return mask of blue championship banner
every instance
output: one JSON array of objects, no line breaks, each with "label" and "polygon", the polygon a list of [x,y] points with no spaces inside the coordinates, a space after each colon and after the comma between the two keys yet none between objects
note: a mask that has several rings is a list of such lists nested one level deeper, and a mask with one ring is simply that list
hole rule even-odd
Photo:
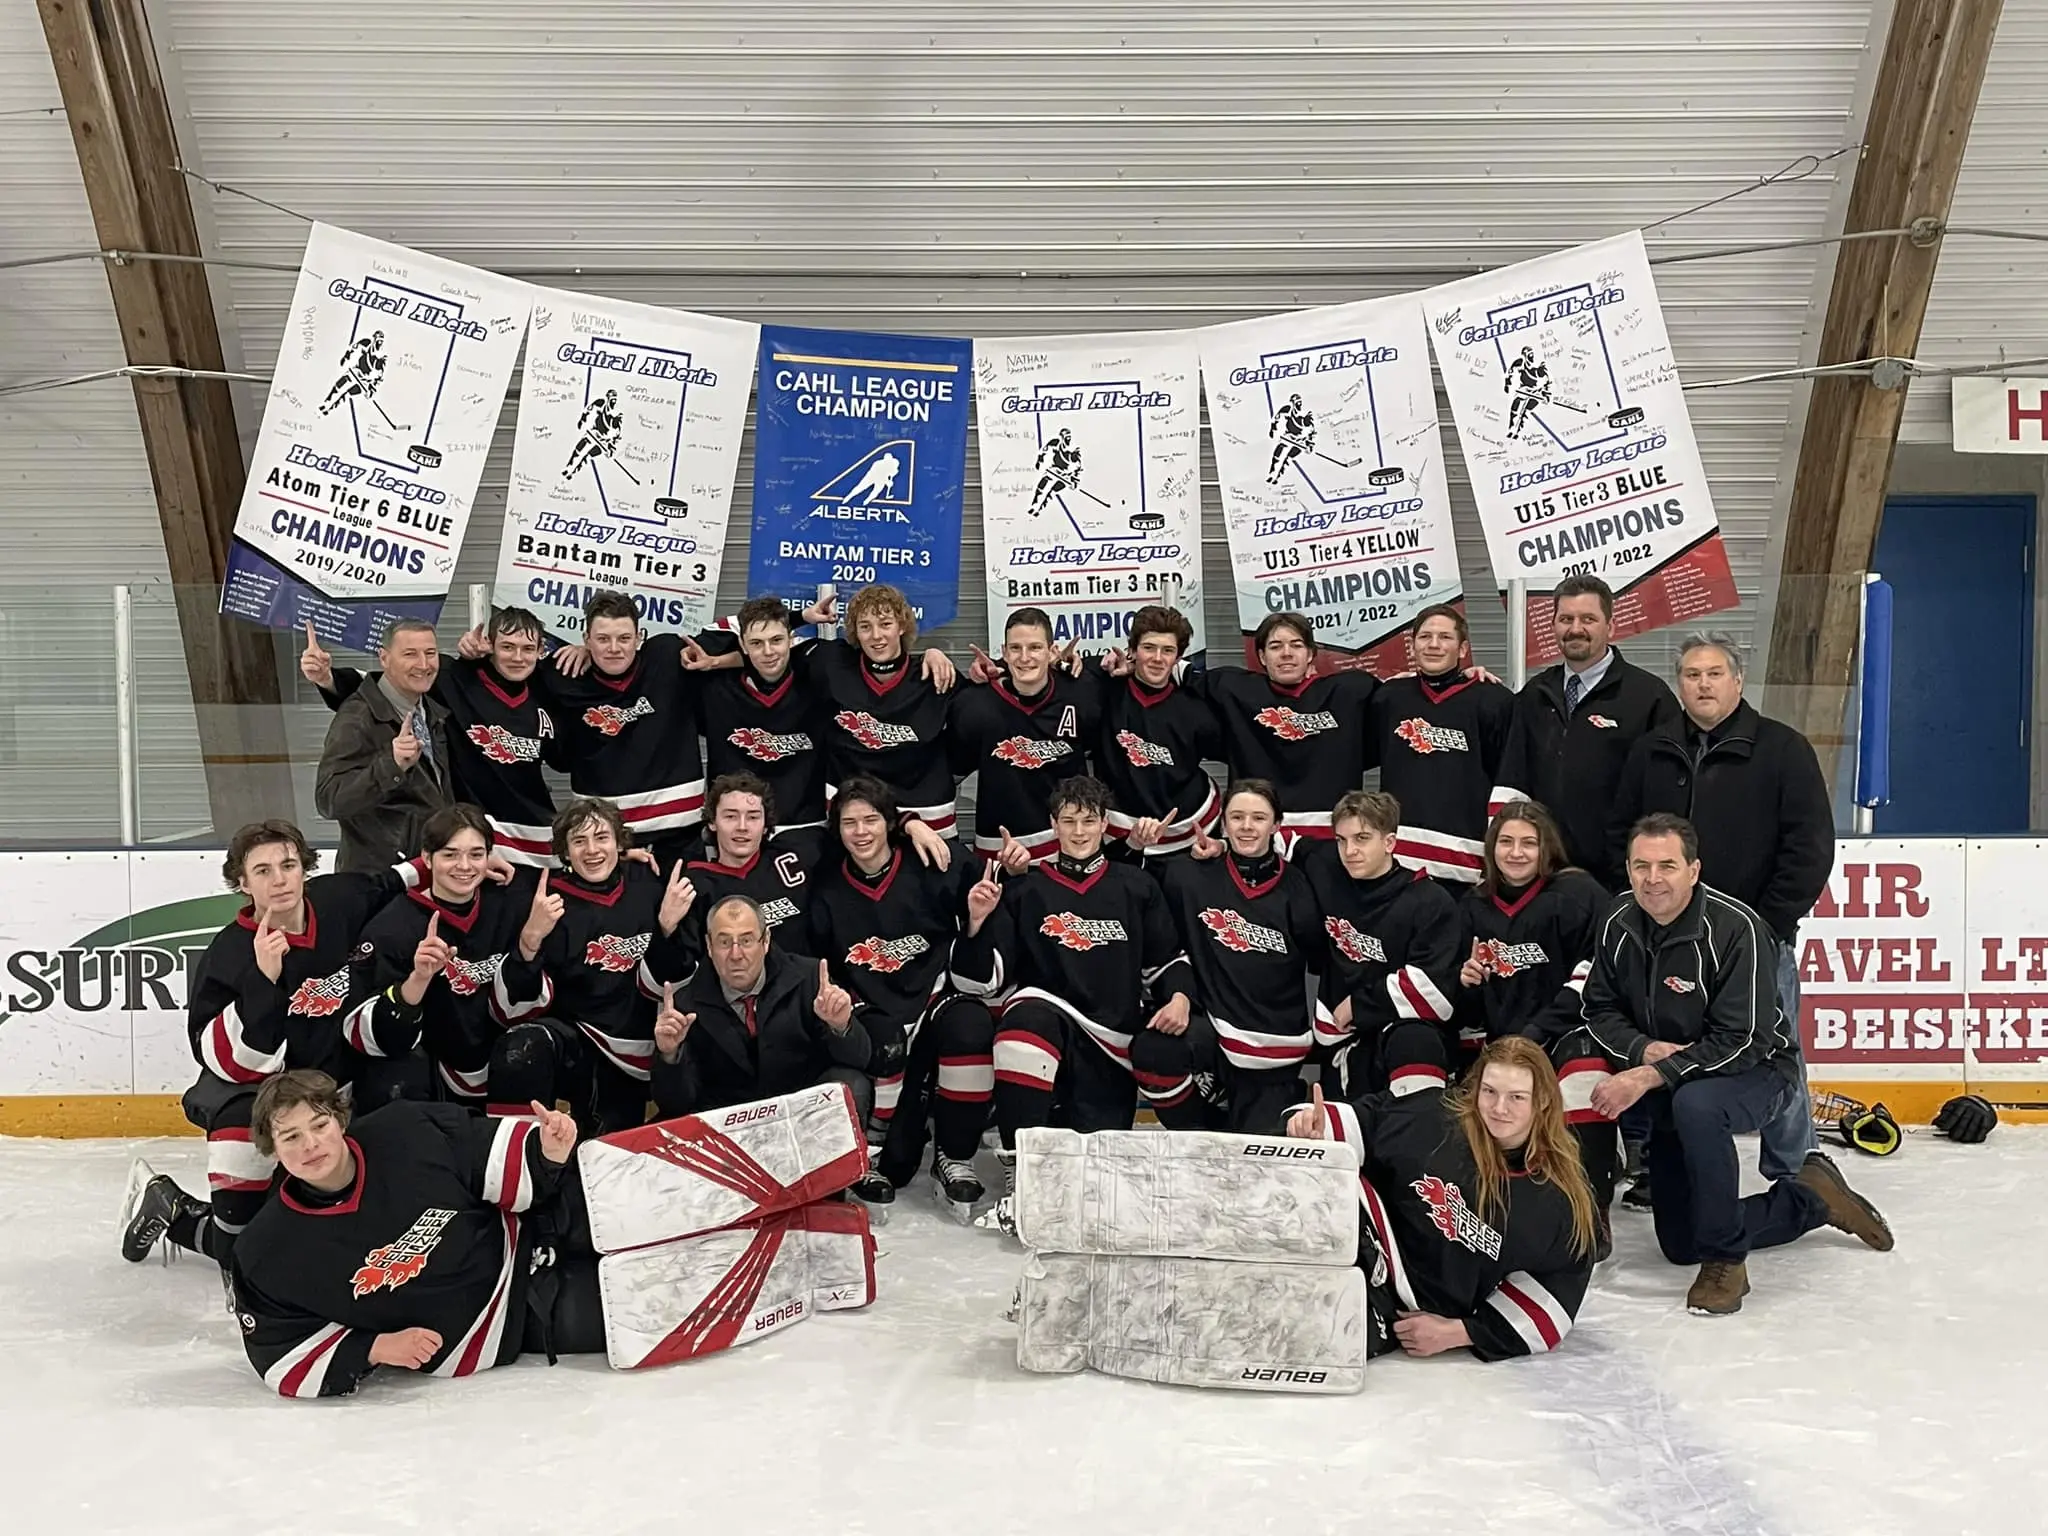
[{"label": "blue championship banner", "polygon": [[748,590],[755,595],[779,595],[795,610],[813,601],[821,584],[849,591],[879,581],[902,589],[924,631],[949,622],[957,612],[966,431],[972,396],[972,343],[961,339],[769,327],[760,335],[754,500]]}]

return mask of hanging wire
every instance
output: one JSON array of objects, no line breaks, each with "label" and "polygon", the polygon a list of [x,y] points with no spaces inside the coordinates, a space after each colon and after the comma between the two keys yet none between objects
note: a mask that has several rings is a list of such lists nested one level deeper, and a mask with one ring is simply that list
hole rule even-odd
[{"label": "hanging wire", "polygon": [[1824,165],[1846,154],[1861,152],[1864,146],[1860,142],[1843,146],[1824,155],[1802,154],[1778,171],[1762,177],[1752,184],[1707,200],[1643,226],[1644,231],[1655,229],[1774,185],[1795,183],[1818,173]]},{"label": "hanging wire", "polygon": [[313,218],[287,206],[236,186],[215,180],[184,166],[181,162],[173,162],[170,168],[182,175],[209,187],[218,193],[225,193],[243,198],[267,207],[309,224],[319,222]]}]

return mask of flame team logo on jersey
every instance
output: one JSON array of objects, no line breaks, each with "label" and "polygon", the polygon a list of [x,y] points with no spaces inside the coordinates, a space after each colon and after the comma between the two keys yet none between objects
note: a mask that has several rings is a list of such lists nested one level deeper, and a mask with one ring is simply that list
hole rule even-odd
[{"label": "flame team logo on jersey", "polygon": [[1115,740],[1133,766],[1141,767],[1154,766],[1173,766],[1175,761],[1170,749],[1148,741],[1129,730],[1121,730],[1116,733]]},{"label": "flame team logo on jersey", "polygon": [[883,722],[864,711],[840,711],[834,715],[834,722],[862,746],[872,751],[915,744],[918,738],[915,731],[909,727]]},{"label": "flame team logo on jersey", "polygon": [[1100,920],[1083,918],[1070,912],[1048,914],[1038,927],[1041,935],[1052,938],[1064,947],[1078,951],[1088,951],[1107,943],[1127,941],[1128,935],[1122,924],[1115,920]]},{"label": "flame team logo on jersey", "polygon": [[740,727],[729,733],[728,741],[755,760],[762,762],[777,762],[813,749],[813,742],[806,733],[776,734],[757,727]]},{"label": "flame team logo on jersey", "polygon": [[1374,962],[1384,963],[1387,959],[1383,946],[1376,936],[1362,932],[1344,918],[1332,916],[1325,919],[1326,932],[1341,955],[1355,964]]},{"label": "flame team logo on jersey", "polygon": [[471,996],[490,984],[497,974],[505,957],[500,953],[478,961],[468,961],[459,956],[453,957],[444,965],[442,973],[452,992],[459,996]]},{"label": "flame team logo on jersey", "polygon": [[1674,976],[1664,978],[1664,984],[1675,993],[1682,995],[1692,993],[1696,988],[1696,983]]},{"label": "flame team logo on jersey", "polygon": [[409,1282],[420,1274],[456,1212],[445,1208],[430,1208],[421,1215],[407,1232],[394,1242],[371,1250],[352,1278],[353,1297],[360,1299],[381,1290],[391,1291]]},{"label": "flame team logo on jersey", "polygon": [[1287,941],[1282,933],[1252,922],[1238,912],[1207,907],[1199,913],[1200,920],[1222,947],[1238,953],[1257,952],[1279,954],[1287,953]]},{"label": "flame team logo on jersey", "polygon": [[587,942],[584,955],[585,964],[610,973],[623,973],[633,970],[647,952],[651,941],[651,933],[643,932],[629,936],[602,934]]},{"label": "flame team logo on jersey", "polygon": [[848,965],[866,967],[880,974],[890,974],[900,971],[913,960],[929,951],[931,945],[923,934],[913,934],[895,939],[872,937],[858,942],[849,948],[845,958]]},{"label": "flame team logo on jersey", "polygon": [[1435,726],[1419,718],[1410,718],[1399,723],[1395,729],[1395,735],[1417,753],[1425,754],[1445,750],[1464,752],[1469,750],[1468,739],[1464,732],[1449,728]]},{"label": "flame team logo on jersey", "polygon": [[1070,755],[1072,748],[1068,742],[1039,740],[1021,736],[1012,736],[992,746],[990,755],[996,760],[1022,769],[1039,769],[1054,761]]},{"label": "flame team logo on jersey", "polygon": [[288,1014],[317,1018],[329,1017],[340,1010],[349,992],[350,971],[345,967],[327,976],[305,980],[294,990],[287,1008]]},{"label": "flame team logo on jersey", "polygon": [[613,705],[596,705],[585,710],[582,715],[583,722],[608,737],[616,737],[633,720],[654,714],[654,707],[649,699],[643,695],[629,708],[624,709]]},{"label": "flame team logo on jersey", "polygon": [[1522,971],[1532,969],[1547,962],[1548,956],[1539,943],[1510,944],[1499,940],[1481,940],[1476,943],[1474,958],[1484,971],[1497,978],[1508,978]]},{"label": "flame team logo on jersey", "polygon": [[1589,724],[1599,729],[1618,729],[1618,722],[1612,718],[1599,714],[1589,714],[1586,718]]},{"label": "flame team logo on jersey", "polygon": [[[537,761],[542,753],[540,740],[517,736],[503,726],[487,724],[479,724],[469,728],[465,734],[488,761],[504,765],[513,765]],[[615,729],[605,734],[617,734]]]},{"label": "flame team logo on jersey", "polygon": [[1425,1175],[1410,1184],[1427,1206],[1431,1222],[1446,1238],[1491,1259],[1499,1256],[1502,1244],[1501,1235],[1481,1220],[1468,1206],[1458,1185],[1431,1175]]},{"label": "flame team logo on jersey", "polygon": [[1285,706],[1268,706],[1258,711],[1253,718],[1256,723],[1267,728],[1283,741],[1298,742],[1318,733],[1338,729],[1338,723],[1334,714],[1327,712],[1301,712]]}]

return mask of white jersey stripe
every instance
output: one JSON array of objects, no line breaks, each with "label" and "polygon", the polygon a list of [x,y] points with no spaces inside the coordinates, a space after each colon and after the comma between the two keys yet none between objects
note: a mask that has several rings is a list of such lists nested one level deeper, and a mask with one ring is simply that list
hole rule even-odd
[{"label": "white jersey stripe", "polygon": [[1265,1033],[1244,1029],[1212,1013],[1211,1020],[1224,1056],[1232,1065],[1245,1070],[1263,1070],[1295,1066],[1305,1059],[1314,1042],[1313,1032],[1285,1035]]},{"label": "white jersey stripe", "polygon": [[537,1122],[531,1115],[497,1119],[482,1182],[482,1196],[487,1202],[513,1212],[523,1212],[531,1203],[533,1189],[526,1158],[529,1140],[537,1133]]},{"label": "white jersey stripe", "polygon": [[228,1082],[242,1084],[257,1082],[283,1069],[287,1050],[282,1044],[273,1052],[260,1052],[248,1044],[237,1005],[231,1004],[211,1020],[201,1033],[200,1042],[202,1057],[209,1071]]},{"label": "white jersey stripe", "polygon": [[264,1381],[281,1396],[307,1398],[318,1397],[335,1348],[350,1330],[338,1324],[329,1324],[315,1332],[273,1363],[264,1373]]},{"label": "white jersey stripe", "polygon": [[991,1085],[997,1081],[1050,1091],[1056,1079],[1061,1059],[1039,1036],[1023,1031],[997,1032],[994,1041],[991,1072]]}]

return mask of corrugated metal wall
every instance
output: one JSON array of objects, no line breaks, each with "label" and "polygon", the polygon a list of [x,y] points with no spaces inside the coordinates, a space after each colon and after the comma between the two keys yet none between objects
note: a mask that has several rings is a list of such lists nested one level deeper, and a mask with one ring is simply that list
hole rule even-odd
[{"label": "corrugated metal wall", "polygon": [[[2005,0],[1949,220],[1952,226],[2048,231],[2048,136],[2043,129],[2043,103],[2048,100],[2048,0]],[[1956,236],[1944,242],[1918,349],[1922,360],[1952,365],[2048,357],[2048,243]],[[1952,439],[1948,380],[1926,377],[1909,387],[1901,441],[1947,443]],[[2026,371],[2040,377],[2048,368],[2038,365]]]}]

